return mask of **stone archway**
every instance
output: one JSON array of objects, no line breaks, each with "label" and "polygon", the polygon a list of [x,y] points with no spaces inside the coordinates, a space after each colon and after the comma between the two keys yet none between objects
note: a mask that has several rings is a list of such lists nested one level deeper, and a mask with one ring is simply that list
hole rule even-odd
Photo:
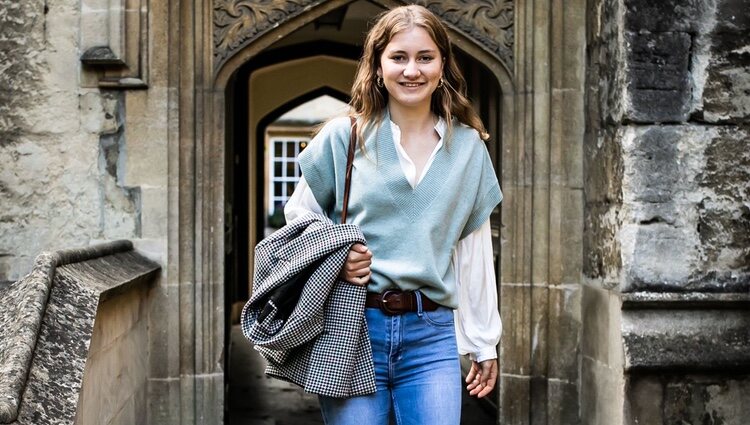
[{"label": "stone archway", "polygon": [[[502,171],[501,182],[506,196],[502,210],[500,274],[501,311],[505,329],[501,351],[503,376],[497,393],[501,420],[508,423],[548,422],[559,416],[557,400],[570,400],[571,388],[578,388],[576,362],[579,324],[567,304],[577,299],[580,280],[580,237],[568,234],[566,227],[582,229],[582,191],[580,154],[583,130],[582,82],[577,68],[566,81],[564,68],[583,62],[583,0],[566,5],[565,12],[550,1],[520,2],[469,2],[463,0],[421,1],[448,21],[455,45],[491,70],[502,90]],[[168,376],[179,376],[179,385],[169,397],[180,402],[168,408],[185,423],[205,423],[221,416],[224,396],[222,361],[224,350],[224,209],[226,88],[233,71],[292,30],[348,3],[352,0],[265,2],[223,0],[211,2],[174,0],[169,11],[179,24],[170,30],[170,71],[171,101],[177,111],[179,133],[170,136],[170,207],[177,211],[178,222],[170,224],[169,267],[179,305],[174,318],[179,324],[178,350],[180,367]],[[549,356],[550,350],[572,346],[573,360],[566,357],[562,363]],[[575,36],[559,37],[557,49],[547,44],[552,35],[565,34],[567,29]],[[403,3],[394,1],[372,1],[386,8]],[[575,121],[572,125],[560,125],[564,112]]]}]

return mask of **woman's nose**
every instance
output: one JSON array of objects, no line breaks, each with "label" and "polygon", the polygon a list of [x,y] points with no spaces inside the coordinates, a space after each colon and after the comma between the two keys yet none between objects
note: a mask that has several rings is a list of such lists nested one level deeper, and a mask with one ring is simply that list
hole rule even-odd
[{"label": "woman's nose", "polygon": [[406,66],[403,72],[404,76],[407,77],[413,78],[418,76],[420,72],[418,67],[416,61],[409,61],[406,65]]}]

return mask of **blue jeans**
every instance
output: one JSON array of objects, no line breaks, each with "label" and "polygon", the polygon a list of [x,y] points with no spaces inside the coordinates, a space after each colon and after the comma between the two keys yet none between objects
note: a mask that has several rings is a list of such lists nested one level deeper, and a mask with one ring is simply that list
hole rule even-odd
[{"label": "blue jeans", "polygon": [[373,351],[377,392],[370,395],[343,399],[323,396],[319,397],[324,422],[329,425],[388,425],[391,413],[397,425],[456,425],[460,424],[462,382],[453,319],[453,310],[441,307],[433,312],[413,312],[390,316],[375,308],[367,308],[365,313]]}]

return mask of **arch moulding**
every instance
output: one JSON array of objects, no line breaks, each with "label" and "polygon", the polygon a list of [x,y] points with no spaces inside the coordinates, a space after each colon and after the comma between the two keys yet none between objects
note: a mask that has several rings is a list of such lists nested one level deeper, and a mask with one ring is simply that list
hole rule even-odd
[{"label": "arch moulding", "polygon": [[[283,36],[333,10],[353,2],[352,0],[302,0],[262,2],[243,0],[221,0],[214,3],[212,14],[212,30],[213,69],[217,86],[224,87],[227,79],[239,66]],[[406,4],[419,4],[425,6],[442,18],[452,31],[452,40],[461,39],[465,41],[462,47],[473,46],[467,53],[476,53],[471,51],[482,50],[486,58],[480,60],[491,69],[499,63],[506,73],[513,69],[514,17],[514,0],[441,0],[393,1],[373,0],[372,3],[388,8]]]}]

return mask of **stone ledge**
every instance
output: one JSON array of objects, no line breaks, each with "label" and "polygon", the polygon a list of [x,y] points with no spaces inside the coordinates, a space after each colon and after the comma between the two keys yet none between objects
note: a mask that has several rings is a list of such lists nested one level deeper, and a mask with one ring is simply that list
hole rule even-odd
[{"label": "stone ledge", "polygon": [[750,293],[718,293],[696,292],[683,293],[671,292],[634,292],[621,294],[622,306],[623,310],[652,309],[746,309],[750,308]]},{"label": "stone ledge", "polygon": [[684,302],[659,300],[659,303],[677,303],[670,308],[657,308],[658,303],[643,309],[625,308],[622,312],[622,333],[626,372],[641,370],[675,370],[706,371],[729,370],[737,372],[750,370],[750,316],[746,307],[746,299],[735,300],[733,308],[727,305],[722,308],[708,308],[708,305],[721,305],[721,301],[714,299],[711,304],[702,304],[703,308],[690,308],[693,301]]},{"label": "stone ledge", "polygon": [[132,242],[125,240],[118,240],[112,242],[99,244],[94,246],[74,249],[61,250],[50,254],[55,258],[55,266],[61,266],[73,263],[81,262],[119,253],[133,250]]},{"label": "stone ledge", "polygon": [[0,301],[0,423],[7,424],[35,423],[40,424],[61,420],[67,415],[72,423],[78,395],[69,393],[79,389],[97,306],[101,300],[114,296],[134,286],[150,281],[159,270],[159,266],[132,251],[132,243],[128,241],[116,241],[86,248],[42,253],[37,257],[32,271],[19,281],[8,286]]},{"label": "stone ledge", "polygon": [[52,253],[42,253],[36,259],[31,272],[15,283],[9,286],[0,301],[0,423],[10,423],[17,417],[20,401],[27,378],[29,366],[35,349],[37,337],[46,305],[57,259]]}]

